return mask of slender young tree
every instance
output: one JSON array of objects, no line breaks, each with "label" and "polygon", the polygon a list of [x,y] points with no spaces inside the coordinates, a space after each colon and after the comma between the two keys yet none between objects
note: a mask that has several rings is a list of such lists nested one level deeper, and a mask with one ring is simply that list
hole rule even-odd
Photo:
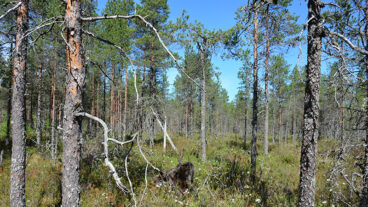
[{"label": "slender young tree", "polygon": [[264,136],[264,154],[268,155],[268,141],[269,121],[269,106],[268,101],[269,103],[268,90],[268,81],[269,63],[270,49],[269,30],[269,4],[267,4],[266,13],[266,38],[266,51],[265,70],[265,74],[264,78],[265,84],[265,118],[264,131],[265,129]]},{"label": "slender young tree", "polygon": [[257,105],[258,99],[258,43],[258,35],[257,31],[258,27],[258,11],[256,1],[254,1],[253,8],[255,8],[253,20],[254,29],[253,32],[253,50],[254,54],[253,67],[253,100],[252,107],[253,105],[252,126],[252,132],[251,153],[251,172],[252,178],[254,181],[256,174],[256,167],[257,151],[257,147],[256,143],[257,139],[258,117],[258,109]]},{"label": "slender young tree", "polygon": [[42,90],[42,66],[41,60],[39,60],[38,71],[38,87],[37,104],[37,115],[36,132],[36,136],[37,146],[40,147],[41,143],[42,127],[41,112],[41,108],[42,100],[41,102]]},{"label": "slender young tree", "polygon": [[56,85],[56,79],[57,59],[57,55],[56,48],[54,48],[53,53],[54,58],[53,62],[51,82],[51,99],[50,122],[50,129],[51,149],[51,156],[55,166],[56,162],[56,150],[57,144],[55,140],[55,123],[56,103],[56,99],[55,95]]},{"label": "slender young tree", "polygon": [[21,4],[17,11],[17,18],[16,29],[17,27],[14,59],[13,81],[12,100],[12,109],[11,113],[12,123],[12,138],[11,173],[10,196],[10,207],[26,206],[25,197],[25,170],[26,166],[25,129],[25,96],[26,80],[25,73],[26,75],[27,52],[27,37],[24,36],[28,26],[28,0],[18,0]]}]

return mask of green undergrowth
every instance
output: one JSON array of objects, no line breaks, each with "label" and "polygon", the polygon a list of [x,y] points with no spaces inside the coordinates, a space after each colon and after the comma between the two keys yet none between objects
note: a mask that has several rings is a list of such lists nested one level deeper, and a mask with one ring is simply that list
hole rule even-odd
[{"label": "green undergrowth", "polygon": [[[127,159],[130,178],[134,187],[135,197],[123,193],[118,190],[105,165],[101,156],[102,148],[96,146],[93,152],[84,152],[81,170],[81,181],[82,187],[81,200],[82,206],[131,206],[135,201],[143,206],[295,206],[297,200],[299,176],[300,143],[285,143],[280,146],[276,143],[270,143],[268,155],[264,155],[262,150],[263,142],[258,143],[257,173],[253,181],[250,176],[250,149],[242,149],[242,140],[234,135],[229,135],[222,137],[212,137],[208,138],[207,162],[201,162],[201,145],[198,137],[193,139],[174,137],[174,142],[180,153],[184,148],[183,162],[191,161],[195,167],[194,182],[189,192],[182,195],[175,189],[171,189],[167,186],[156,187],[151,180],[158,172],[148,165],[147,172],[147,189],[146,186],[145,173],[147,165],[134,143]],[[27,147],[26,198],[28,206],[60,206],[61,200],[61,156],[55,166],[47,153],[39,153],[35,147]],[[332,140],[319,140],[318,147],[316,185],[316,206],[331,206],[331,193],[333,186],[328,180],[329,171],[334,164],[334,148],[339,144]],[[180,156],[172,150],[171,146],[168,144],[166,153],[163,152],[163,139],[158,136],[152,149],[149,148],[149,144],[144,144],[143,151],[148,160],[155,166],[162,170],[167,170],[175,167],[178,163]],[[9,152],[5,156],[4,168],[0,172],[0,206],[9,206],[10,161]],[[129,182],[126,178],[124,157],[130,148],[129,144],[122,149],[111,145],[111,158],[124,184],[130,188]],[[341,187],[340,191],[349,193],[347,187]],[[147,192],[142,199],[143,191]],[[88,146],[94,144],[87,141]],[[336,181],[343,183],[343,179]],[[352,200],[357,199],[353,195]]]}]

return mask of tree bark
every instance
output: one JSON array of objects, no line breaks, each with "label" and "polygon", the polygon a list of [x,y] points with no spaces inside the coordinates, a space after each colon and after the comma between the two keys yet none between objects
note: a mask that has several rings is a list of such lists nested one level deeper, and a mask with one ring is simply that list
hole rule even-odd
[{"label": "tree bark", "polygon": [[37,147],[39,148],[41,143],[42,129],[41,111],[41,107],[42,101],[41,102],[42,80],[42,64],[40,61],[38,69],[38,88],[37,105],[37,115],[36,132],[36,137]]},{"label": "tree bark", "polygon": [[316,148],[318,136],[319,122],[319,104],[320,82],[321,52],[321,31],[320,24],[322,24],[321,9],[321,2],[318,0],[308,0],[308,19],[310,19],[308,26],[308,37],[307,75],[304,104],[304,115],[303,134],[301,150],[300,171],[300,178],[299,189],[298,206],[303,207],[314,206],[315,196],[315,184],[316,162]]},{"label": "tree bark", "polygon": [[[364,207],[368,206],[368,105],[366,105],[366,114],[365,125],[366,129],[365,146],[364,166],[363,173],[363,187],[360,200],[360,207]],[[365,28],[365,34],[367,38],[368,36],[368,1],[366,1],[365,16],[366,25]],[[366,74],[368,74],[368,55],[365,55],[365,60]],[[368,38],[366,41],[365,49],[368,50]],[[367,96],[368,98],[368,86],[366,90]],[[367,79],[367,86],[368,84],[368,77]]]},{"label": "tree bark", "polygon": [[247,135],[248,117],[248,94],[245,93],[245,107],[244,122],[244,127],[243,142],[243,148],[245,151],[246,147]]},{"label": "tree bark", "polygon": [[297,142],[296,141],[296,117],[297,119],[296,112],[296,86],[293,87],[295,87],[294,90],[294,97],[293,112],[293,125],[292,129],[293,127],[292,135],[293,143]]},{"label": "tree bark", "polygon": [[64,122],[63,127],[64,131],[63,138],[64,142],[63,155],[62,195],[62,206],[80,206],[80,193],[81,189],[80,182],[81,141],[80,143],[81,129],[81,119],[74,115],[82,110],[82,92],[84,88],[85,77],[84,54],[81,33],[82,26],[81,19],[81,0],[68,0],[66,5],[65,18],[65,38],[68,44],[66,46],[67,66],[66,89],[66,94],[64,108]]},{"label": "tree bark", "polygon": [[13,74],[13,65],[12,61],[14,61],[13,58],[13,38],[11,38],[10,48],[9,69],[8,92],[8,96],[7,115],[7,120],[6,139],[6,146],[8,146],[10,142],[10,131],[11,125],[10,127],[11,122],[12,96],[12,92]]},{"label": "tree bark", "polygon": [[121,131],[122,123],[122,95],[121,93],[123,88],[122,81],[123,75],[122,66],[123,65],[119,64],[118,80],[118,92],[117,109],[117,137],[120,138],[121,138],[122,130]]},{"label": "tree bark", "polygon": [[201,83],[202,81],[201,100],[201,134],[202,154],[202,161],[206,161],[206,69],[207,49],[207,39],[204,39],[201,46],[200,47],[198,43],[198,48],[200,52],[200,56],[202,71],[202,78]]},{"label": "tree bark", "polygon": [[124,141],[126,136],[127,130],[126,124],[127,122],[127,105],[128,93],[127,89],[128,91],[127,75],[128,66],[126,66],[125,69],[125,87],[124,94],[125,92],[124,97],[124,104],[123,121],[123,139]]},{"label": "tree bark", "polygon": [[282,111],[281,96],[280,98],[281,94],[279,92],[278,97],[278,118],[279,116],[278,122],[279,120],[278,125],[278,144],[280,147],[282,137],[281,133],[282,127]]},{"label": "tree bark", "polygon": [[57,57],[56,48],[54,48],[54,63],[52,73],[51,92],[51,103],[50,124],[51,130],[50,128],[51,147],[52,147],[51,151],[51,155],[54,165],[56,164],[56,153],[55,147],[56,149],[55,134],[55,114],[56,108],[55,110],[56,104],[55,96],[56,82],[56,77],[57,61]]},{"label": "tree bark", "polygon": [[[96,96],[95,91],[95,71],[92,71],[91,86],[91,93],[92,97],[90,98],[92,98],[91,103],[91,115],[96,116],[95,111],[95,94]],[[94,131],[94,126],[93,128],[94,122],[93,123],[91,118],[89,121],[89,126],[90,130]]]},{"label": "tree bark", "polygon": [[10,196],[10,207],[26,206],[25,199],[25,170],[26,166],[25,125],[25,102],[26,74],[27,48],[27,37],[23,37],[27,30],[28,24],[28,0],[20,0],[17,2],[23,2],[17,11],[17,18],[16,29],[17,29],[14,60],[13,81],[12,102],[12,109],[11,113],[12,121],[11,128],[12,126],[12,138],[11,173]]},{"label": "tree bark", "polygon": [[266,17],[266,47],[265,74],[265,123],[264,146],[264,154],[267,155],[268,153],[268,140],[269,122],[269,114],[268,95],[268,81],[269,61],[269,52],[270,47],[269,34],[269,4],[267,4]]},{"label": "tree bark", "polygon": [[258,56],[257,50],[258,44],[257,46],[258,37],[257,30],[258,18],[257,14],[258,12],[259,11],[255,10],[254,17],[254,53],[253,74],[253,107],[252,128],[252,137],[251,158],[251,176],[253,181],[254,181],[256,174],[256,169],[257,149],[256,143],[257,139],[257,123],[258,119],[257,115],[258,111],[257,105],[258,97],[258,59],[257,54]]},{"label": "tree bark", "polygon": [[112,137],[115,137],[115,121],[114,116],[116,112],[115,108],[114,99],[114,89],[115,89],[114,85],[115,77],[114,62],[112,62],[112,80],[110,82],[110,124]]}]

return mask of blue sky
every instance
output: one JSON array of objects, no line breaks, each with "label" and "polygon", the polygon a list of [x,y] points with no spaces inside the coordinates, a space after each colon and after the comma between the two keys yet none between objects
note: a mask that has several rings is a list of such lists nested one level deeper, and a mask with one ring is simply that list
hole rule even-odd
[{"label": "blue sky", "polygon": [[[235,24],[234,18],[236,9],[246,4],[247,0],[167,0],[170,8],[170,19],[174,20],[181,15],[183,10],[186,10],[192,21],[196,20],[204,24],[205,27],[211,29],[220,29],[225,30],[231,27]],[[239,87],[240,80],[237,78],[237,74],[242,65],[241,61],[229,60],[224,60],[218,55],[214,55],[212,58],[213,65],[218,68],[218,72],[221,72],[220,79],[223,87],[227,90],[230,101],[234,99]],[[307,19],[307,3],[303,0],[294,0],[291,7],[289,8],[291,12],[299,16],[299,23],[304,24]],[[299,51],[299,48],[291,48],[287,51],[281,51],[285,56],[292,69],[297,64]],[[178,74],[176,68],[168,69],[168,78],[171,85],[174,81],[177,74]],[[306,64],[306,48],[304,45],[302,48],[303,53],[301,63],[302,65]],[[105,7],[106,0],[98,0],[98,8],[101,9]],[[263,77],[263,67],[258,75],[262,79]],[[176,48],[172,48],[172,50],[178,50],[177,46]]]}]

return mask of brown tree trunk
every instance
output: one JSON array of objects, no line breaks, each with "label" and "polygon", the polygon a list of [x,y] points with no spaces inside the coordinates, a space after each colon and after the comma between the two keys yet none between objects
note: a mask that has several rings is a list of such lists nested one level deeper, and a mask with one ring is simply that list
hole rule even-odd
[{"label": "brown tree trunk", "polygon": [[105,120],[107,120],[106,115],[106,75],[104,75],[103,82],[103,116]]},{"label": "brown tree trunk", "polygon": [[281,141],[282,137],[281,133],[282,127],[282,112],[281,97],[280,98],[281,94],[279,92],[278,97],[279,95],[278,100],[279,98],[278,103],[278,118],[279,116],[278,122],[279,120],[278,125],[278,145],[280,146],[282,139]]},{"label": "brown tree trunk", "polygon": [[293,112],[293,125],[292,129],[293,127],[292,135],[293,143],[297,142],[296,141],[296,117],[297,119],[296,112],[296,87],[294,90],[294,97]]},{"label": "brown tree trunk", "polygon": [[12,109],[11,113],[12,121],[11,128],[12,126],[12,138],[11,173],[10,196],[10,207],[26,206],[25,199],[25,170],[26,166],[25,129],[25,99],[26,77],[27,45],[27,37],[24,37],[25,31],[27,31],[28,23],[28,0],[20,0],[17,2],[23,2],[17,11],[17,18],[16,29],[17,29],[14,60],[13,81],[12,102]]},{"label": "brown tree trunk", "polygon": [[117,137],[120,138],[121,138],[121,134],[122,120],[122,97],[121,92],[123,88],[122,82],[123,74],[122,70],[122,66],[123,65],[119,64],[118,80],[118,91],[117,108]]},{"label": "brown tree trunk", "polygon": [[[366,105],[366,115],[365,126],[366,130],[365,145],[364,167],[363,174],[363,186],[360,203],[360,207],[364,207],[368,206],[368,105]],[[366,25],[365,30],[365,34],[367,38],[368,36],[368,1],[366,1],[365,16]],[[368,74],[368,55],[365,55],[365,60],[366,74]],[[368,49],[368,38],[367,40],[365,48],[367,51]],[[367,96],[368,98],[368,86],[366,90]],[[367,79],[367,86],[368,84],[368,77]]]},{"label": "brown tree trunk", "polygon": [[82,26],[81,19],[81,0],[68,0],[66,5],[65,18],[65,38],[68,44],[66,46],[67,65],[66,88],[66,94],[64,107],[63,142],[64,140],[63,157],[62,193],[62,206],[80,206],[80,193],[81,189],[80,182],[81,141],[80,143],[81,133],[81,119],[74,115],[82,110],[82,92],[84,88],[85,79],[84,54],[81,33]]},{"label": "brown tree trunk", "polygon": [[116,110],[115,112],[114,95],[114,88],[115,90],[114,84],[115,78],[114,63],[112,63],[112,79],[110,83],[110,122],[112,137],[115,137],[115,117],[114,117]]},{"label": "brown tree trunk", "polygon": [[189,105],[188,92],[188,88],[186,91],[185,109],[185,134],[186,138],[188,138],[189,122],[189,117],[188,119],[189,115],[188,116],[189,112]]},{"label": "brown tree trunk", "polygon": [[256,10],[254,14],[254,53],[253,74],[253,108],[252,127],[252,131],[251,162],[251,172],[252,180],[254,181],[256,174],[256,169],[257,149],[256,143],[257,139],[257,123],[258,119],[257,115],[258,111],[257,105],[258,97],[258,59],[257,54],[258,56],[257,50],[258,44],[257,46],[258,36],[257,31],[258,17],[257,15],[258,11]]},{"label": "brown tree trunk", "polygon": [[37,106],[37,116],[36,131],[36,135],[37,145],[39,148],[41,143],[42,129],[41,110],[42,105],[41,107],[42,102],[41,100],[42,82],[42,64],[40,61],[38,69],[38,89]]},{"label": "brown tree trunk", "polygon": [[125,69],[125,87],[124,94],[125,92],[124,97],[124,104],[123,121],[123,139],[124,141],[126,136],[127,130],[127,126],[126,128],[127,120],[127,105],[128,93],[127,89],[128,91],[127,75],[128,66],[126,66]]},{"label": "brown tree trunk", "polygon": [[[95,71],[92,72],[91,85],[91,93],[92,97],[91,104],[91,115],[95,116]],[[89,127],[92,131],[94,130],[93,127],[93,123],[91,118],[89,121]]]},{"label": "brown tree trunk", "polygon": [[56,146],[55,141],[55,108],[56,102],[55,97],[56,77],[57,61],[57,57],[56,48],[54,48],[54,63],[52,73],[51,92],[51,103],[50,124],[51,129],[50,130],[51,145],[52,149],[51,150],[51,155],[55,166],[56,162],[56,156],[55,151]]},{"label": "brown tree trunk", "polygon": [[188,123],[189,131],[189,137],[192,138],[193,138],[193,97],[192,93],[193,95],[193,89],[191,85],[190,87],[190,96],[189,100],[190,98],[189,107],[189,125]]},{"label": "brown tree trunk", "polygon": [[247,135],[248,117],[248,94],[245,93],[245,107],[244,122],[244,127],[243,142],[243,148],[245,151],[246,147]]},{"label": "brown tree trunk", "polygon": [[9,70],[8,91],[8,95],[7,114],[7,119],[6,138],[6,146],[8,146],[10,142],[10,131],[11,125],[10,127],[11,122],[12,96],[12,90],[13,74],[12,76],[13,70],[13,38],[11,38],[10,50],[9,67],[10,65]]},{"label": "brown tree trunk", "polygon": [[319,28],[322,23],[322,17],[320,12],[321,8],[321,2],[318,0],[308,0],[308,19],[310,19],[308,26],[308,38],[307,40],[308,44],[307,59],[307,74],[304,104],[304,115],[303,134],[301,150],[300,171],[300,178],[299,189],[298,206],[303,207],[314,206],[315,196],[315,184],[316,162],[316,148],[318,136],[319,122],[319,106],[320,80],[321,54],[321,29]]},{"label": "brown tree trunk", "polygon": [[344,112],[345,102],[345,95],[344,78],[342,73],[341,75],[341,86],[342,92],[341,103],[340,112],[341,118],[340,123],[341,121],[340,126],[340,140],[343,141],[345,136],[345,116]]},{"label": "brown tree trunk", "polygon": [[268,94],[268,81],[269,61],[269,52],[270,47],[269,34],[269,4],[267,4],[266,17],[266,56],[265,65],[266,63],[265,70],[265,125],[264,144],[264,154],[267,155],[268,153],[268,141],[269,121],[269,113]]}]

